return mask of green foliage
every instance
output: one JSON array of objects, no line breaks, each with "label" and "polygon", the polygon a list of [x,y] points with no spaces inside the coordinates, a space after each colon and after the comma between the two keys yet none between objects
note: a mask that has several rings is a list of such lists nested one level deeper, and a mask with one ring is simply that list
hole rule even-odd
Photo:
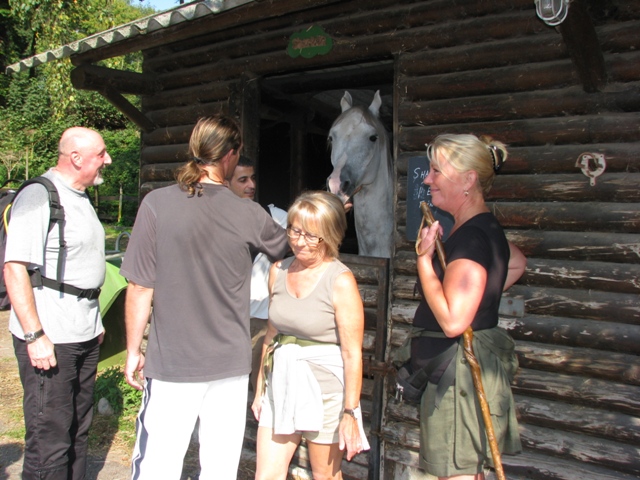
[{"label": "green foliage", "polygon": [[[105,130],[101,132],[113,163],[104,170],[105,183],[98,187],[100,196],[118,196],[121,186],[124,196],[137,196],[139,184],[139,170],[140,138],[138,131],[130,128],[123,130]],[[123,220],[120,222],[125,225],[132,225],[137,211],[138,201],[124,201],[122,213]],[[100,204],[100,212],[112,218],[117,218],[118,208],[117,202],[113,201],[106,204]]]},{"label": "green foliage", "polygon": [[[67,59],[48,63],[29,72],[10,76],[0,75],[0,146],[0,183],[9,178],[30,178],[42,173],[55,164],[57,157],[57,145],[62,132],[71,126],[80,125],[95,129],[102,134],[114,164],[105,170],[105,183],[99,187],[100,195],[117,196],[121,186],[125,195],[137,195],[140,139],[138,129],[103,97],[96,92],[74,90],[70,82],[71,62]],[[153,9],[146,7],[141,8],[137,0],[0,0],[0,67],[40,52],[48,50],[153,13]],[[99,62],[102,66],[122,70],[141,71],[141,54],[137,52]],[[127,223],[133,220],[138,202],[127,202],[123,214]],[[107,206],[109,216],[117,216],[117,204]],[[135,105],[139,105],[139,98],[128,98]]]},{"label": "green foliage", "polygon": [[113,409],[115,414],[119,415],[128,416],[137,414],[141,404],[142,392],[135,389],[127,384],[121,366],[115,366],[107,369],[100,373],[96,380],[94,392],[94,400],[96,405],[101,398],[106,398]]}]

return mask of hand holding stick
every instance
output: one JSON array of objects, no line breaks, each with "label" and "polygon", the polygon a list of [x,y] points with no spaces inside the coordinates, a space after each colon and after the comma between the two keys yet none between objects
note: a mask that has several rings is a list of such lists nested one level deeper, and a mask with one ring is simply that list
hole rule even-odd
[{"label": "hand holding stick", "polygon": [[[497,480],[506,480],[501,460],[501,455],[497,444],[489,407],[483,387],[479,363],[474,353],[472,344],[473,338],[473,331],[470,325],[465,331],[463,335],[463,345],[465,357],[470,367],[475,390],[480,406],[496,474]],[[420,208],[423,215],[423,222],[431,227],[435,221],[435,219],[427,203],[423,201],[420,204]],[[444,247],[438,233],[436,234],[435,241],[437,254],[443,269],[446,270],[446,259]]]}]

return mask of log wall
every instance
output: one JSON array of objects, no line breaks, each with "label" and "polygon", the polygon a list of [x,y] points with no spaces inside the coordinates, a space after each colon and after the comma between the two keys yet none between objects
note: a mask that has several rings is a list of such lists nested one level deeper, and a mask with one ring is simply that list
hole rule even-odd
[{"label": "log wall", "polygon": [[[401,343],[416,306],[413,289],[416,274],[413,247],[405,238],[407,158],[424,153],[424,145],[441,132],[487,134],[508,144],[510,156],[496,180],[488,199],[491,208],[507,231],[507,235],[528,257],[527,272],[508,294],[525,300],[524,317],[502,317],[501,324],[516,338],[520,370],[513,384],[525,453],[516,457],[503,457],[508,478],[633,478],[640,475],[637,396],[640,392],[637,337],[640,333],[640,228],[638,133],[640,129],[637,84],[640,74],[637,51],[640,22],[637,11],[595,20],[609,81],[598,92],[586,93],[559,32],[549,27],[525,31],[520,26],[498,38],[491,36],[459,46],[437,46],[399,56],[397,67],[397,232],[394,265],[390,349]],[[387,443],[388,473],[396,479],[401,472],[410,476],[417,465],[417,412],[410,407],[389,402],[383,422]],[[575,164],[584,152],[603,153],[608,167],[593,187]],[[526,7],[495,16],[507,23],[531,10]],[[469,18],[448,21],[449,29],[460,32]],[[494,25],[483,17],[474,21]]]},{"label": "log wall", "polygon": [[[584,83],[574,49],[563,40],[569,32],[548,27],[536,17],[533,0],[424,0],[363,0],[327,1],[280,0],[276,2],[260,2],[194,23],[191,34],[183,28],[152,36],[144,50],[144,75],[151,75],[162,90],[142,99],[143,114],[157,127],[142,135],[141,192],[172,182],[174,169],[186,159],[188,137],[199,115],[239,111],[242,76],[260,77],[375,61],[395,60],[393,134],[395,155],[396,241],[389,284],[390,302],[386,355],[402,343],[418,302],[413,293],[416,274],[413,247],[405,238],[407,158],[424,154],[424,145],[440,133],[488,134],[508,144],[510,154],[487,201],[509,236],[528,256],[527,272],[508,294],[525,300],[525,316],[500,319],[516,340],[521,368],[513,384],[525,451],[521,456],[503,458],[508,478],[628,479],[640,476],[640,368],[638,363],[640,328],[640,2],[620,0],[574,0],[570,6],[587,10],[601,50],[605,81],[595,89]],[[381,425],[372,432],[380,442],[381,478],[417,478],[418,416],[415,408],[395,403],[387,389],[380,406],[365,403],[368,415],[382,412]],[[331,53],[310,58],[292,58],[285,54],[289,36],[313,25],[320,25],[335,42]],[[608,167],[593,187],[575,164],[585,151],[604,154]],[[366,478],[372,471],[361,457],[345,467],[346,478]],[[301,448],[291,474],[306,478],[306,452]],[[244,461],[253,461],[255,426],[249,425]],[[377,338],[384,338],[384,331],[368,330],[365,350],[373,355]],[[380,293],[359,277],[364,299]],[[74,63],[96,60],[95,52],[77,56]],[[373,400],[373,383],[366,382],[364,401]]]}]

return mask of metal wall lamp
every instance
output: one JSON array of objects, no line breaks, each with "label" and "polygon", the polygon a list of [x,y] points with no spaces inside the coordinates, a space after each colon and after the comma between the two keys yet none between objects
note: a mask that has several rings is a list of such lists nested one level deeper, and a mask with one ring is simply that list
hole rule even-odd
[{"label": "metal wall lamp", "polygon": [[566,18],[568,13],[570,0],[534,0],[536,7],[536,12],[539,18],[543,20],[548,25],[554,27],[562,23]]}]

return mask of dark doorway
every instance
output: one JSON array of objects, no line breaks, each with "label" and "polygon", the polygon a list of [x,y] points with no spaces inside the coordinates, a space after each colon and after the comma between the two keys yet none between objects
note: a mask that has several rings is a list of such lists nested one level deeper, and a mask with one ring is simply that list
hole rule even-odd
[{"label": "dark doorway", "polygon": [[[363,65],[343,67],[334,69],[263,78],[261,82],[259,156],[257,160],[258,180],[258,197],[261,204],[272,204],[286,210],[298,194],[307,190],[325,190],[327,178],[333,170],[327,138],[330,127],[341,112],[340,101],[346,90],[350,92],[356,104],[368,105],[377,89],[383,98],[382,118],[389,132],[392,124],[392,100],[393,66],[391,60]],[[348,213],[349,226],[346,237],[340,252],[357,254],[357,242],[352,213]]]}]

